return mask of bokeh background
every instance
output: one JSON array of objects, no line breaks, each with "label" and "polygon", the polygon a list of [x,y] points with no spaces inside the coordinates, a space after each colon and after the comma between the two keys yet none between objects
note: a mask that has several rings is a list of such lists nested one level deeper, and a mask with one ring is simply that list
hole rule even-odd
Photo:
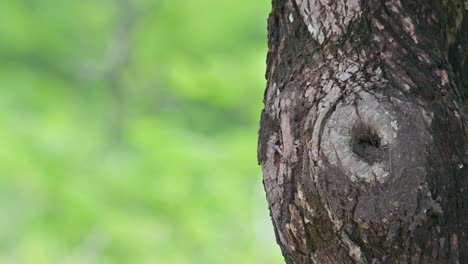
[{"label": "bokeh background", "polygon": [[0,263],[282,263],[279,249],[276,245],[261,182],[261,172],[256,160],[257,129],[262,102],[267,44],[266,20],[270,6],[270,0],[79,0],[13,0],[0,3]]}]

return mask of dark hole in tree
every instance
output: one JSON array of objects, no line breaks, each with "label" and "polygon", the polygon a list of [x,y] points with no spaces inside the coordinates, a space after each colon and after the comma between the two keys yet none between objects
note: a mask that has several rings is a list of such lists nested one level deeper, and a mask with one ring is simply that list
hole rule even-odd
[{"label": "dark hole in tree", "polygon": [[380,139],[378,135],[373,133],[369,133],[361,136],[356,139],[357,140],[357,144],[362,146],[365,147],[370,147],[379,148],[380,146]]},{"label": "dark hole in tree", "polygon": [[351,132],[352,140],[352,151],[367,162],[372,163],[381,161],[387,153],[382,149],[381,143],[381,139],[377,131],[373,128],[366,124],[360,123],[353,128]]}]

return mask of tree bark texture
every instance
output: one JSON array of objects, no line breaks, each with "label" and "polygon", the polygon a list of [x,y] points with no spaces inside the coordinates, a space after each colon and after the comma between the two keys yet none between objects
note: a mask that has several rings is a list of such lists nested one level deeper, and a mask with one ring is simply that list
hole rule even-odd
[{"label": "tree bark texture", "polygon": [[468,252],[466,243],[468,154],[467,149],[468,101],[468,2],[456,0],[273,0],[269,23],[269,49],[267,61],[267,83],[259,133],[258,158],[262,168],[264,185],[277,240],[287,263],[468,263]]}]

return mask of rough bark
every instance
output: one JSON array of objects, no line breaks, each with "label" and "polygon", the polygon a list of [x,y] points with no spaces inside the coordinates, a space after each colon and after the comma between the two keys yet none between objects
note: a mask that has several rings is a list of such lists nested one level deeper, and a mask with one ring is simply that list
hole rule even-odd
[{"label": "rough bark", "polygon": [[287,263],[468,263],[466,240],[467,203],[468,145],[468,68],[465,63],[468,53],[468,3],[456,0],[273,0],[269,23],[269,45],[266,89],[259,133],[258,159],[263,171],[265,189],[277,240]]}]

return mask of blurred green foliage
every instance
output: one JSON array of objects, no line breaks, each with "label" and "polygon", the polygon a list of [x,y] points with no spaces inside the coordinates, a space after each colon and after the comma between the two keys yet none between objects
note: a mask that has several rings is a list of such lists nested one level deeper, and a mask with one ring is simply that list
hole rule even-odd
[{"label": "blurred green foliage", "polygon": [[266,21],[270,1],[166,0],[16,0],[0,2],[0,211],[0,263],[283,263],[276,245],[261,183],[261,173],[256,161],[256,137],[263,92],[266,49]]}]

